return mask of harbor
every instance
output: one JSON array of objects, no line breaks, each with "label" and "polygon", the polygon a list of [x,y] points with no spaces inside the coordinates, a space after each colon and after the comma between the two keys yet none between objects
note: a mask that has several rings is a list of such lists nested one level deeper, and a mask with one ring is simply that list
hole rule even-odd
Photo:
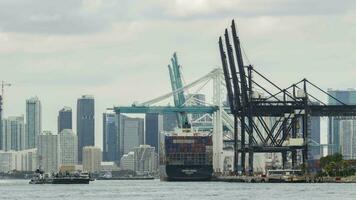
[{"label": "harbor", "polygon": [[356,55],[356,1],[348,0],[337,2],[321,0],[310,1],[188,0],[148,0],[144,1],[122,0],[27,1],[23,0],[0,0],[0,121],[0,200],[186,200],[298,200],[302,199],[323,200],[355,200],[356,191]]}]

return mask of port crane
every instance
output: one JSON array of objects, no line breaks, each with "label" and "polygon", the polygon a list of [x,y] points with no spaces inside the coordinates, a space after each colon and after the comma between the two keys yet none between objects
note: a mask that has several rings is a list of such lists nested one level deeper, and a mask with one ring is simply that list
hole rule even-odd
[{"label": "port crane", "polygon": [[[178,64],[178,60],[177,55],[178,54],[174,53],[172,58],[171,59],[171,65],[168,65],[169,72],[171,83],[172,91],[180,90],[183,86],[182,76],[181,71],[181,65]],[[179,113],[175,113],[177,114],[178,127],[180,128],[185,127],[183,128],[188,128],[190,127],[190,123],[189,123],[187,114],[183,112]],[[186,101],[184,93],[184,89],[173,95],[174,103],[175,107],[182,107]]]},{"label": "port crane", "polygon": [[[212,123],[211,127],[213,134],[213,164],[215,172],[220,172],[223,167],[223,141],[224,137],[223,132],[223,126],[232,132],[233,126],[233,121],[230,116],[229,109],[224,107],[222,103],[224,98],[223,91],[224,86],[223,77],[223,73],[221,69],[215,69],[198,79],[188,84],[183,85],[181,70],[176,53],[174,53],[171,61],[171,65],[168,66],[172,89],[172,91],[168,93],[145,102],[139,104],[137,103],[130,106],[114,106],[113,110],[118,114],[122,113],[135,114],[140,114],[153,113],[157,114],[176,113],[178,117],[178,124],[181,128],[184,125],[189,125],[188,114],[197,114],[202,115],[202,119],[206,115],[212,116]],[[192,89],[198,86],[200,90],[211,81],[213,82],[213,103],[209,105],[193,104],[189,103],[194,100],[193,97],[186,98],[184,94],[188,89]],[[174,106],[166,106],[156,105],[156,104],[172,97],[174,101]],[[230,137],[226,139],[230,141]]]},{"label": "port crane", "polygon": [[[219,38],[218,43],[221,61],[223,69],[226,88],[228,94],[230,109],[234,119],[234,164],[236,173],[240,172],[251,175],[253,174],[254,153],[281,153],[283,166],[284,168],[290,156],[293,168],[298,168],[297,155],[301,155],[302,159],[302,165],[307,167],[308,155],[308,148],[310,145],[309,119],[313,116],[321,117],[342,116],[356,116],[356,105],[348,105],[339,100],[322,89],[307,79],[303,79],[285,88],[280,87],[258,71],[251,65],[244,65],[242,50],[234,19],[232,20],[231,27],[231,36],[228,28],[225,29],[224,36]],[[317,98],[310,91],[316,90],[336,101],[339,105],[329,105]],[[268,96],[258,95],[258,90],[262,92]],[[255,81],[256,76],[265,83]],[[248,156],[248,169],[246,169],[246,156]]]}]

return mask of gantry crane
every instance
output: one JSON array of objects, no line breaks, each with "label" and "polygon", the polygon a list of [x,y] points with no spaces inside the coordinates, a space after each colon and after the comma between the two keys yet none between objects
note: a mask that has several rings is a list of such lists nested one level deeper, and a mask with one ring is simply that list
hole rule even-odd
[{"label": "gantry crane", "polygon": [[[234,127],[235,165],[241,168],[235,167],[237,174],[240,170],[243,174],[253,174],[253,162],[254,154],[267,152],[281,153],[283,166],[284,168],[288,158],[291,157],[292,165],[293,169],[297,167],[297,154],[301,155],[302,159],[302,165],[306,166],[308,158],[308,147],[312,145],[310,141],[309,125],[311,116],[356,116],[356,105],[347,105],[334,97],[319,87],[308,80],[304,79],[284,89],[278,86],[259,72],[251,65],[245,66],[243,61],[242,50],[239,37],[238,37],[234,20],[231,25],[232,36],[229,36],[229,30],[225,29],[224,37],[227,56],[225,51],[222,36],[218,41],[221,59],[229,101],[231,113],[234,117]],[[320,100],[310,93],[309,87],[322,93],[337,101],[340,105],[328,105]],[[263,91],[268,97],[256,95],[257,89]],[[258,83],[253,79],[253,75],[263,80],[264,84]],[[248,152],[248,169],[246,172],[246,166],[245,157]],[[232,37],[234,48],[230,43],[230,37]],[[278,92],[273,92],[270,88],[274,88]],[[249,138],[246,142],[246,136]]]}]

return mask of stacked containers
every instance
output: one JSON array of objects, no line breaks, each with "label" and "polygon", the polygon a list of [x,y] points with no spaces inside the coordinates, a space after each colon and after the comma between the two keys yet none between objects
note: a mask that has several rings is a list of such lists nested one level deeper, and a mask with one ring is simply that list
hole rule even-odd
[{"label": "stacked containers", "polygon": [[212,136],[165,136],[165,148],[166,158],[167,164],[172,163],[170,164],[177,163],[183,163],[186,165],[212,165]]}]

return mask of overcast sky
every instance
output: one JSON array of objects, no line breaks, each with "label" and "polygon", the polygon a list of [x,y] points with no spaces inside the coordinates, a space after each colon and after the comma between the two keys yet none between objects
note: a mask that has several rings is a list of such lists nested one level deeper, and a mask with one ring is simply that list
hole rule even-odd
[{"label": "overcast sky", "polygon": [[220,65],[217,42],[218,38],[229,24],[232,17],[236,19],[243,46],[251,63],[281,86],[286,86],[302,78],[306,77],[324,88],[347,88],[356,87],[356,1],[350,0],[146,0],[65,0],[59,1],[37,0],[0,0],[0,80],[6,80],[14,85],[5,91],[5,115],[9,116],[25,114],[25,99],[37,95],[42,103],[43,129],[56,132],[58,110],[65,106],[73,107],[74,120],[76,115],[76,99],[83,94],[91,94],[95,96],[96,110],[96,144],[101,147],[102,115],[106,108],[116,105],[129,105],[135,101],[141,102],[170,91],[168,71],[166,67],[173,52],[177,51],[183,70],[185,80],[189,82],[204,75],[212,69]]}]

